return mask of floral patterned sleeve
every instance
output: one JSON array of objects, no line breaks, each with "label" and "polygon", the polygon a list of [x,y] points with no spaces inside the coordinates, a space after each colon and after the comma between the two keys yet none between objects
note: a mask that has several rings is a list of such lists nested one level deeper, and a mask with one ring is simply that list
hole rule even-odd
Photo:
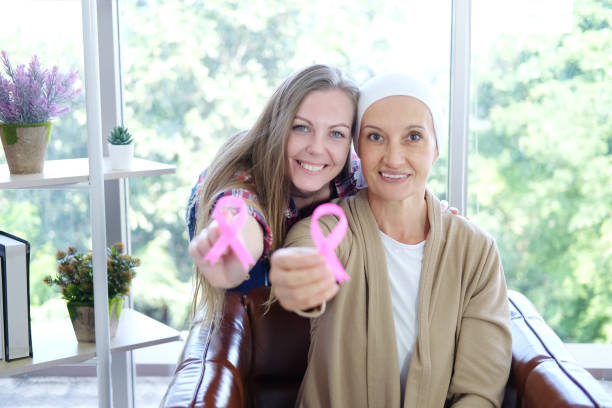
[{"label": "floral patterned sleeve", "polygon": [[343,178],[337,177],[333,180],[333,184],[335,187],[335,194],[332,195],[332,198],[339,197],[346,197],[355,195],[360,190],[367,187],[362,174],[361,163],[357,155],[353,153],[351,156],[351,161],[350,172],[348,177]]},{"label": "floral patterned sleeve", "polygon": [[[246,189],[239,188],[229,189],[221,193],[215,198],[215,202],[211,208],[211,213],[219,199],[225,196],[234,196],[242,198],[247,204],[247,209],[249,214],[256,219],[261,226],[264,233],[264,249],[260,259],[265,259],[269,258],[271,251],[273,237],[272,232],[263,215],[257,208],[249,204],[249,202],[254,203],[258,201],[257,196],[252,192]],[[196,222],[196,217],[201,197],[201,187],[205,178],[206,169],[200,175],[197,183],[192,189],[188,203],[186,217],[186,221],[190,241],[195,236]],[[236,177],[242,177],[240,174]]]}]

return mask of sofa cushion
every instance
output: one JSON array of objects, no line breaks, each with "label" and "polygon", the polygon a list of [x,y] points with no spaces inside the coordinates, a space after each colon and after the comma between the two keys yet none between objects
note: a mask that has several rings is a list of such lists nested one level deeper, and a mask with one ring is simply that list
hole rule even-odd
[{"label": "sofa cushion", "polygon": [[277,381],[281,383],[289,381],[300,383],[306,369],[308,352],[310,341],[310,327],[309,320],[299,316],[282,308],[278,302],[271,304],[268,311],[265,303],[268,299],[270,291],[268,287],[260,287],[252,290],[245,296],[245,300],[251,323],[253,343],[253,357],[251,377],[256,383],[264,381],[271,382]]}]

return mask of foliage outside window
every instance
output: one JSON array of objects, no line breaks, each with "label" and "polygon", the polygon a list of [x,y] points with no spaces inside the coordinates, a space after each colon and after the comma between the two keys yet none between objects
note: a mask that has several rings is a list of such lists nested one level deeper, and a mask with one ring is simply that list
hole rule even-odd
[{"label": "foliage outside window", "polygon": [[[509,287],[528,295],[563,340],[570,342],[612,342],[612,273],[612,191],[610,184],[612,171],[612,5],[606,0],[578,0],[572,2],[554,2],[534,15],[535,5],[530,3],[523,7],[501,2],[474,1],[473,32],[476,41],[486,34],[477,29],[497,16],[488,14],[479,20],[478,7],[496,8],[515,25],[532,18],[536,32],[503,34],[493,40],[490,48],[473,54],[472,71],[472,147],[469,164],[469,194],[470,213],[476,222],[495,236],[499,245]],[[567,15],[559,30],[550,28],[561,15],[565,3]],[[505,6],[522,10],[515,20],[506,14]]]},{"label": "foliage outside window", "polygon": [[[293,70],[313,62],[325,62],[339,66],[359,83],[382,70],[406,68],[436,84],[442,100],[447,100],[449,84],[450,2],[386,2],[383,8],[379,1],[311,2],[268,1],[265,8],[249,2],[168,2],[159,0],[119,1],[122,75],[126,124],[139,139],[138,156],[177,165],[177,176],[148,177],[130,180],[130,219],[134,252],[143,262],[137,284],[132,288],[137,308],[176,327],[186,328],[192,270],[183,218],[186,199],[199,171],[204,168],[226,136],[251,124],[272,89]],[[498,239],[509,286],[528,295],[564,340],[577,342],[612,341],[612,321],[608,310],[612,300],[612,192],[608,186],[612,170],[612,88],[612,7],[607,0],[577,0],[570,4],[570,22],[562,32],[546,30],[522,35],[516,32],[497,37],[485,53],[475,53],[472,63],[472,101],[469,202],[469,216]],[[55,268],[54,248],[89,245],[89,195],[79,190],[0,191],[0,217],[3,229],[32,238],[32,273],[32,319],[45,319],[57,310],[65,313],[64,301],[52,306],[53,290],[42,283],[42,278]],[[26,61],[32,56],[83,72],[79,2],[56,2],[36,2],[37,13],[10,11],[15,20],[30,22],[18,30],[12,25],[0,26],[0,49],[6,50],[14,61]],[[47,159],[86,157],[86,113],[82,96],[72,111],[56,122]],[[549,12],[528,17],[535,4],[523,1],[520,22],[532,17],[537,25],[549,21],[566,2],[545,2]],[[473,41],[480,40],[478,8],[503,9],[503,3],[473,0]],[[444,197],[446,154],[434,167],[432,186],[437,194]],[[36,31],[51,15],[58,23],[41,38]],[[485,16],[494,25],[507,18],[500,13]],[[2,6],[8,11],[22,2]]]},{"label": "foliage outside window", "polygon": [[[65,302],[57,296],[57,292],[43,283],[43,278],[56,268],[55,249],[70,246],[87,247],[91,245],[88,192],[80,189],[22,189],[16,190],[0,190],[0,228],[26,238],[31,243],[30,292],[31,315],[33,323],[67,317]],[[23,0],[18,2],[2,2],[2,13],[20,24],[0,24],[0,50],[6,51],[13,66],[29,63],[35,54],[45,67],[58,66],[63,72],[84,71],[80,4],[76,1],[43,1]],[[70,111],[53,120],[53,129],[47,152],[47,160],[87,157],[87,135],[84,91],[71,103]],[[75,89],[84,89],[81,73],[74,84]],[[6,163],[4,154],[0,152],[0,164]],[[40,35],[41,27],[46,27],[44,36]]]},{"label": "foliage outside window", "polygon": [[[232,134],[251,125],[276,86],[293,71],[312,63],[327,63],[338,66],[359,83],[384,70],[404,68],[432,83],[443,101],[448,100],[450,40],[450,3],[444,0],[425,2],[386,1],[383,8],[379,1],[266,1],[264,8],[258,2],[189,2],[150,0],[119,2],[122,76],[125,113],[124,122],[139,140],[138,154],[145,158],[176,164],[177,175],[130,180],[130,217],[133,251],[142,261],[141,274],[133,289],[135,308],[176,327],[186,328],[193,270],[192,261],[187,252],[188,238],[183,217],[190,190],[200,173],[210,162],[222,142]],[[446,182],[446,152],[435,166],[432,184],[435,192],[444,198]]]}]

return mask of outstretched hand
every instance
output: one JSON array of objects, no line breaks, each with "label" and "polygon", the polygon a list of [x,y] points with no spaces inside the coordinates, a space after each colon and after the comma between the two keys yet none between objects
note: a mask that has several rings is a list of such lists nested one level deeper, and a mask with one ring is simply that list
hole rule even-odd
[{"label": "outstretched hand", "polygon": [[[205,257],[206,255],[222,235],[221,231],[215,220],[209,226],[201,231],[191,242],[189,246],[189,253],[192,257],[199,271],[212,286],[220,288],[232,288],[238,285],[248,277],[248,270],[245,269],[238,257],[231,247],[227,247],[213,266]],[[244,239],[239,232],[238,237],[244,243]]]},{"label": "outstretched hand", "polygon": [[283,307],[290,311],[300,311],[313,308],[334,297],[338,290],[339,286],[336,282],[334,275],[327,265],[324,257],[313,248],[299,247],[281,248],[274,252],[271,258],[270,279],[275,295]]}]

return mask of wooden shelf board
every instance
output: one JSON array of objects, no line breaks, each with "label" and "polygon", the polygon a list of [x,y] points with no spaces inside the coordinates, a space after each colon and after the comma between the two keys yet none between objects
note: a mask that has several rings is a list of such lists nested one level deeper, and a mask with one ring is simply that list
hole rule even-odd
[{"label": "wooden shelf board", "polygon": [[[87,158],[76,158],[78,159],[50,160],[45,161],[43,172],[34,174],[18,175],[11,175],[6,164],[0,166],[0,189],[9,189],[32,188],[48,187],[68,185],[89,182],[89,164]],[[129,177],[149,176],[154,175],[171,174],[176,172],[176,168],[169,165],[144,159],[134,158],[131,169],[127,170],[111,170],[110,157],[104,157],[104,180],[110,180]]]},{"label": "wooden shelf board", "polygon": [[[95,343],[78,343],[69,319],[65,319],[32,325],[33,357],[16,360],[10,362],[0,361],[0,377],[16,375],[61,364],[73,363],[88,360],[95,357],[96,351]],[[123,309],[116,335],[111,341],[111,352],[121,352],[179,340],[180,332],[132,309]]]}]

